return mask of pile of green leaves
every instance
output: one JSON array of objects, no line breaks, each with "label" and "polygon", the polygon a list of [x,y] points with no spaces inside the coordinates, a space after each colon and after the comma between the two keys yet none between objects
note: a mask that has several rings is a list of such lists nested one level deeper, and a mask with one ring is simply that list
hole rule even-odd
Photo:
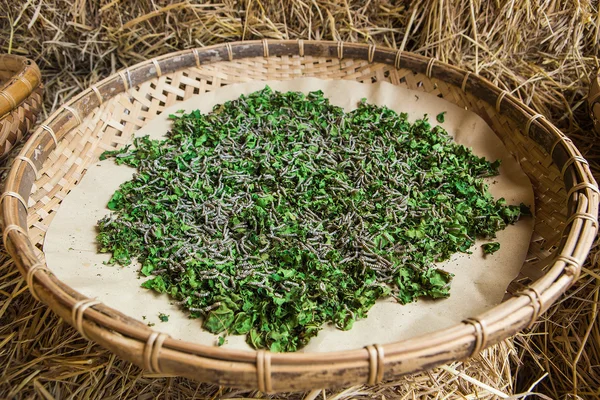
[{"label": "pile of green leaves", "polygon": [[350,114],[330,104],[320,91],[305,94],[274,92],[268,88],[215,107],[211,113],[204,115],[198,111],[171,117],[174,124],[165,141],[136,138],[133,146],[104,154],[137,169],[137,173],[114,193],[107,207],[115,212],[99,221],[99,251],[112,253],[111,263],[127,265],[135,258],[142,264],[141,273],[150,277],[142,286],[169,295],[194,317],[204,317],[203,327],[212,333],[247,334],[247,342],[255,348],[267,348],[273,351],[294,351],[306,345],[325,323],[332,322],[340,329],[349,330],[357,319],[364,317],[379,297],[392,296],[404,304],[423,296],[439,298],[448,297],[451,275],[434,266],[457,252],[468,252],[477,237],[490,238],[521,215],[520,206],[509,206],[503,199],[493,200],[482,178],[498,174],[499,162],[488,162],[457,143],[439,126],[432,128],[425,118],[409,124],[406,115],[362,102]]}]

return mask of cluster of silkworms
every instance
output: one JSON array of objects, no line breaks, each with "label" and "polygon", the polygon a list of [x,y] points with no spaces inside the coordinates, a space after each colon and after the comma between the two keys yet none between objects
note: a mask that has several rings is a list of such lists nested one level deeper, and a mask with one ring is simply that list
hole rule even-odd
[{"label": "cluster of silkworms", "polygon": [[[193,113],[174,117],[173,128],[164,142],[138,138],[134,146],[115,153],[116,161],[138,167],[133,180],[124,184],[113,198],[115,212],[100,221],[100,250],[113,252],[113,261],[126,265],[134,257],[141,261],[143,274],[153,277],[146,286],[168,293],[193,316],[223,315],[223,325],[209,330],[249,333],[235,325],[239,314],[250,315],[252,328],[263,341],[253,345],[268,347],[274,342],[272,332],[285,328],[290,337],[283,349],[292,350],[305,344],[314,333],[306,328],[330,321],[347,330],[355,319],[364,316],[377,298],[391,294],[404,303],[424,295],[446,297],[451,277],[435,268],[434,262],[446,259],[456,251],[467,251],[477,236],[489,236],[514,219],[516,209],[490,197],[481,178],[495,174],[498,167],[454,143],[442,128],[432,128],[426,120],[409,123],[406,116],[362,102],[355,111],[347,114],[339,107],[332,106],[320,91],[307,94],[273,92],[267,89],[216,107],[211,114]],[[305,313],[313,315],[303,324]]]}]

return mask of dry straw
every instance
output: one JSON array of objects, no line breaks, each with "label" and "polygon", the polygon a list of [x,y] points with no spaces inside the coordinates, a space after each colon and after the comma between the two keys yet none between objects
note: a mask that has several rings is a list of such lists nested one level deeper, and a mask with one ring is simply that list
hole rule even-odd
[{"label": "dry straw", "polygon": [[[213,5],[193,5],[183,2],[166,6],[148,2],[33,2],[0,4],[0,41],[1,51],[36,56],[47,85],[46,110],[54,110],[74,94],[122,67],[175,50],[198,47],[230,40],[267,38],[342,39],[419,52],[462,67],[489,79],[558,125],[581,149],[594,172],[598,172],[598,151],[584,104],[589,75],[595,70],[598,34],[597,11],[590,0],[561,6],[555,2],[521,2],[499,5],[495,2],[475,1],[444,2],[437,1],[413,1],[409,9],[390,1],[350,2],[225,2]],[[180,397],[195,395],[202,398],[227,397],[254,397],[254,393],[220,389],[179,378],[153,379],[96,346],[91,346],[30,297],[13,265],[7,259],[0,268],[0,358],[3,368],[0,377],[0,392],[61,398],[75,393],[97,398],[168,395]],[[482,354],[482,359],[453,367],[503,392],[524,391],[545,375],[536,388],[554,398],[576,393],[589,398],[600,384],[600,335],[597,323],[598,260],[595,249],[583,269],[579,282],[527,333],[517,337],[511,375],[508,363],[508,345],[504,343]],[[327,393],[328,398],[426,396],[455,397],[490,398],[480,387],[440,369],[387,384]],[[322,397],[321,393],[310,392],[310,398]]]}]

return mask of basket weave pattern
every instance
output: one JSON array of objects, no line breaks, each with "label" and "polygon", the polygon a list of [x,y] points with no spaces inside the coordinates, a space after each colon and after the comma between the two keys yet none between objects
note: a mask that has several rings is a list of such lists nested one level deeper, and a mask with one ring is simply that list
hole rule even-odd
[{"label": "basket weave pattern", "polygon": [[34,126],[37,119],[37,115],[42,105],[43,86],[41,84],[41,74],[36,64],[23,57],[11,55],[0,55],[0,156],[7,154],[14,145],[20,142],[28,131]]},{"label": "basket weave pattern", "polygon": [[[121,356],[157,373],[176,374],[219,384],[257,388],[265,392],[377,382],[470,356],[532,324],[577,278],[597,231],[598,190],[586,162],[567,138],[551,124],[512,96],[477,76],[434,60],[408,53],[361,45],[326,42],[261,41],[230,44],[181,52],[148,61],[120,72],[82,93],[50,117],[26,144],[10,173],[2,200],[5,244],[17,262],[33,293],[86,336]],[[526,262],[519,276],[511,285],[505,302],[482,315],[476,316],[445,330],[409,340],[349,351],[313,354],[286,354],[229,350],[176,341],[94,300],[86,298],[60,282],[46,268],[41,248],[47,230],[62,200],[84,175],[87,168],[104,150],[113,150],[129,142],[132,135],[166,108],[191,97],[231,84],[256,80],[284,80],[308,76],[327,79],[343,79],[369,83],[382,81],[433,94],[476,113],[486,121],[520,163],[533,185],[535,196],[535,228]]]}]

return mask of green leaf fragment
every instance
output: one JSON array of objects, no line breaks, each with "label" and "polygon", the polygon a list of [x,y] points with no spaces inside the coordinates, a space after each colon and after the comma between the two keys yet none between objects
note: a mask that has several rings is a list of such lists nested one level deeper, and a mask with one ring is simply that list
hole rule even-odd
[{"label": "green leaf fragment", "polygon": [[169,318],[169,315],[167,315],[161,312],[158,316],[161,322],[168,322]]},{"label": "green leaf fragment", "polygon": [[235,318],[234,312],[225,305],[222,304],[216,309],[209,312],[203,323],[203,327],[210,332],[217,334],[222,332],[229,328],[232,324]]},{"label": "green leaf fragment", "polygon": [[494,254],[496,252],[500,249],[500,243],[496,242],[492,242],[490,243],[486,243],[481,246],[484,254],[486,255],[490,254]]}]

